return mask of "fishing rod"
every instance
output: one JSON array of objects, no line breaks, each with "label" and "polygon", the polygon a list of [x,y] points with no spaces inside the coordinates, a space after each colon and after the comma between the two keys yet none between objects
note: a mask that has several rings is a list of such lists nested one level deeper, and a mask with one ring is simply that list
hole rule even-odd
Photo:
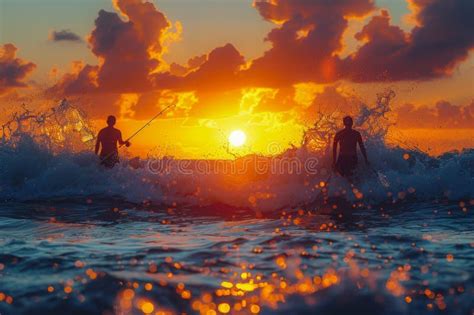
[{"label": "fishing rod", "polygon": [[[169,105],[162,110],[154,116],[145,124],[129,137],[124,141],[124,143],[119,145],[118,149],[122,148],[124,145],[128,144],[128,142],[141,132],[141,131],[147,127],[157,118],[169,109],[177,105],[178,104],[174,103]],[[101,163],[104,163],[106,161],[116,153],[114,150],[113,152],[111,152],[107,155],[101,160]]]},{"label": "fishing rod", "polygon": [[[172,104],[171,104],[166,107],[161,111],[153,117],[144,125],[128,138],[125,142],[128,142],[144,129],[148,126],[157,118],[162,114],[168,110],[168,109],[177,105],[178,104],[174,103]],[[119,148],[123,146],[122,144]]]}]

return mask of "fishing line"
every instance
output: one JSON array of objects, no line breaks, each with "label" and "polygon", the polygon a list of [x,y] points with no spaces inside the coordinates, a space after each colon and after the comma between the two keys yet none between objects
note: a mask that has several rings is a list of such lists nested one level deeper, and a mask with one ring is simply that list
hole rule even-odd
[{"label": "fishing line", "polygon": [[[129,137],[125,140],[123,144],[119,145],[118,149],[122,148],[122,147],[137,135],[144,129],[150,125],[153,121],[169,109],[177,105],[178,104],[174,103],[169,105],[162,110],[157,114],[154,116],[145,124]],[[111,157],[117,153],[114,151],[112,152],[111,152],[101,160],[101,164],[102,163],[107,160]]]}]

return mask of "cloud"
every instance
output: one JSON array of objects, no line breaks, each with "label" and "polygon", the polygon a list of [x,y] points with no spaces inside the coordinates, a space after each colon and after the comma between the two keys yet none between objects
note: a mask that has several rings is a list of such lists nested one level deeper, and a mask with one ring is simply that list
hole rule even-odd
[{"label": "cloud", "polygon": [[241,67],[245,65],[245,59],[231,43],[224,46],[213,49],[205,58],[200,57],[191,59],[188,63],[189,67],[180,69],[182,73],[186,72],[187,74],[183,76],[174,75],[170,72],[157,74],[154,81],[155,88],[160,90],[167,89],[178,91],[195,91],[198,101],[188,113],[192,116],[206,115],[206,117],[220,117],[238,113],[241,96],[242,95],[241,88],[243,84],[239,75]]},{"label": "cloud", "polygon": [[79,96],[75,96],[68,98],[73,104],[77,104],[81,109],[85,111],[90,118],[100,118],[105,120],[108,115],[114,115],[120,118],[121,112],[121,95],[116,93],[108,93],[95,93],[87,94]]},{"label": "cloud", "polygon": [[36,67],[34,63],[25,61],[21,59],[16,57],[17,48],[12,44],[5,44],[2,46],[0,46],[0,94],[6,93],[8,91],[14,88],[27,87],[27,85],[24,81],[31,73]]},{"label": "cloud", "polygon": [[[374,0],[254,0],[254,7],[264,19],[277,25],[265,36],[271,47],[263,55],[253,60],[246,60],[235,46],[228,44],[212,49],[209,53],[191,58],[184,66],[173,62],[168,68],[161,57],[166,50],[171,24],[164,14],[157,9],[153,3],[142,0],[113,0],[117,12],[100,11],[88,40],[89,44],[100,65],[80,65],[72,72],[65,75],[51,91],[68,94],[105,93],[119,95],[136,94],[136,101],[130,101],[132,116],[143,117],[155,109],[163,97],[163,93],[192,93],[197,100],[187,114],[194,115],[220,115],[235,113],[238,109],[244,90],[266,88],[277,92],[264,96],[258,106],[254,106],[257,111],[284,111],[295,107],[295,85],[310,83],[332,83],[342,80],[357,82],[369,82],[429,79],[449,75],[461,61],[465,59],[474,46],[473,23],[474,2],[466,0],[409,0],[416,24],[410,33],[391,23],[389,12],[384,10],[377,12]],[[344,34],[347,30],[351,19],[361,19],[369,16],[370,20],[355,36],[361,45],[351,55],[341,58]],[[326,90],[326,94],[319,96],[319,104],[325,103],[324,97],[331,99],[336,98],[337,91]]]},{"label": "cloud", "polygon": [[83,93],[87,91],[106,93],[131,93],[148,91],[152,89],[150,75],[160,66],[163,49],[162,43],[165,39],[165,34],[170,27],[170,23],[164,14],[157,10],[153,3],[139,0],[115,0],[114,4],[121,16],[117,13],[100,10],[95,23],[95,27],[88,39],[92,51],[101,61],[99,66],[85,66],[81,72],[75,74],[75,81],[68,75],[60,84],[67,93]]},{"label": "cloud", "polygon": [[474,20],[472,16],[474,12],[474,2],[467,0],[410,0],[412,6],[416,8],[415,18],[418,24],[410,33],[406,33],[397,26],[390,25],[390,17],[388,11],[382,11],[381,15],[373,17],[361,32],[357,34],[357,38],[366,42],[355,54],[346,60],[346,65],[349,70],[348,78],[359,82],[385,80],[391,81],[428,79],[445,76],[451,74],[456,65],[467,58],[469,53],[474,47]]},{"label": "cloud", "polygon": [[70,95],[91,93],[97,93],[98,91],[97,86],[98,88],[97,77],[98,79],[99,66],[93,66],[86,64],[82,61],[73,61],[71,64],[71,71],[66,73],[62,77],[55,85],[51,87],[46,91],[48,95]]},{"label": "cloud", "polygon": [[83,41],[81,37],[73,32],[69,30],[62,30],[58,31],[54,30],[49,34],[49,40],[55,42],[65,41],[74,42],[78,43]]},{"label": "cloud", "polygon": [[[241,84],[237,77],[241,67],[245,65],[245,59],[233,45],[229,44],[214,49],[207,54],[191,58],[186,65],[171,64],[169,72],[159,72],[163,62],[161,57],[171,24],[162,12],[157,10],[153,3],[140,0],[115,0],[114,5],[118,13],[101,10],[95,22],[95,26],[88,39],[92,52],[100,59],[100,64],[96,66],[77,63],[72,71],[63,76],[61,80],[48,91],[52,94],[59,94],[63,93],[67,95],[104,93],[115,94],[121,99],[124,94],[137,94],[136,101],[125,97],[131,105],[129,114],[136,118],[142,118],[156,109],[157,104],[165,101],[164,94],[169,95],[170,89],[176,93],[194,92],[196,99],[193,110],[186,111],[187,114],[220,112],[219,116],[231,108],[238,109]],[[223,106],[222,111],[214,108],[219,105]]]},{"label": "cloud", "polygon": [[336,1],[316,0],[312,1],[300,0],[289,1],[283,0],[255,0],[255,6],[264,19],[281,24],[268,33],[266,40],[270,42],[272,46],[263,56],[254,60],[251,67],[246,73],[246,79],[258,85],[271,86],[281,86],[301,82],[332,82],[341,78],[340,61],[335,55],[342,47],[342,36],[348,25],[348,18],[353,17],[361,17],[371,12],[374,8],[373,0],[342,0]]},{"label": "cloud", "polygon": [[470,105],[462,106],[454,105],[446,101],[438,101],[435,105],[430,107],[425,105],[417,107],[412,104],[405,104],[396,110],[397,117],[397,127],[402,128],[474,128],[474,100]]},{"label": "cloud", "polygon": [[324,88],[324,89],[321,93],[317,93],[311,105],[307,108],[307,112],[312,113],[312,112],[317,113],[329,114],[336,113],[341,113],[341,115],[355,115],[363,104],[362,100],[355,95],[351,94],[347,91],[345,91],[337,85],[332,85]]},{"label": "cloud", "polygon": [[172,75],[179,76],[184,76],[190,72],[197,69],[198,68],[207,60],[207,55],[205,54],[203,55],[194,57],[188,60],[187,65],[181,65],[176,63],[172,63],[170,66],[170,72]]},{"label": "cloud", "polygon": [[227,44],[224,46],[213,49],[206,57],[204,61],[202,58],[194,58],[190,60],[191,65],[194,62],[199,64],[199,66],[184,76],[180,77],[174,75],[170,73],[165,73],[157,74],[155,78],[155,87],[159,89],[180,89],[189,90],[212,91],[217,90],[232,89],[241,87],[238,76],[240,69],[245,63],[245,59],[235,47],[231,44]]},{"label": "cloud", "polygon": [[374,1],[368,0],[348,0],[334,1],[316,0],[312,1],[300,0],[287,1],[279,0],[255,0],[255,6],[263,18],[279,25],[268,33],[266,40],[273,46],[261,57],[253,60],[252,65],[245,73],[246,82],[250,82],[255,85],[277,87],[303,82],[329,83],[343,79],[358,82],[392,81],[429,79],[449,75],[459,63],[467,58],[469,53],[474,47],[474,18],[474,2],[467,0],[409,0],[411,7],[415,8],[414,18],[418,24],[409,32],[403,31],[400,27],[391,25],[389,11],[382,10],[380,14],[373,17],[355,37],[363,44],[351,55],[345,58],[340,57],[343,35],[348,26],[348,20],[363,17],[375,11]]}]

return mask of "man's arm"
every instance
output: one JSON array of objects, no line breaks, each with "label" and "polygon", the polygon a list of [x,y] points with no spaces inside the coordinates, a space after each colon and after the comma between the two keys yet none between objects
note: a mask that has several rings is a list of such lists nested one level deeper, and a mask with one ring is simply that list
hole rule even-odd
[{"label": "man's arm", "polygon": [[337,134],[336,134],[333,141],[333,166],[337,165],[336,164],[337,158],[337,147],[339,140],[339,138]]},{"label": "man's arm", "polygon": [[101,133],[100,131],[97,137],[95,148],[95,154],[98,155],[100,147],[101,141]]},{"label": "man's arm", "polygon": [[124,145],[128,146],[126,147],[130,146],[130,142],[128,141],[124,141],[122,137],[121,131],[118,131],[118,136],[119,134],[118,141],[121,146]]},{"label": "man's arm", "polygon": [[361,135],[359,133],[358,138],[358,143],[363,156],[364,156],[365,162],[368,164],[369,163],[367,155],[365,146],[362,139]]}]

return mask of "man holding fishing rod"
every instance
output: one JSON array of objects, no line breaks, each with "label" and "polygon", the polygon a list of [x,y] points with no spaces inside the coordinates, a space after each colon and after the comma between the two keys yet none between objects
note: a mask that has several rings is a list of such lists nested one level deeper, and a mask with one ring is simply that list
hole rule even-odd
[{"label": "man holding fishing rod", "polygon": [[99,153],[99,149],[101,146],[100,156],[101,164],[107,168],[112,168],[119,162],[118,147],[118,143],[120,147],[124,145],[128,147],[132,144],[128,140],[124,141],[120,130],[114,127],[116,120],[115,116],[110,115],[107,119],[107,127],[101,129],[98,135],[95,148],[95,154],[97,155]]},{"label": "man holding fishing rod", "polygon": [[125,145],[127,147],[131,146],[130,140],[133,138],[149,125],[157,118],[162,114],[172,107],[176,106],[176,103],[172,103],[166,107],[149,120],[148,122],[139,129],[127,139],[124,141],[120,130],[113,128],[116,122],[116,118],[112,115],[108,117],[107,122],[108,126],[99,131],[95,148],[95,154],[97,155],[101,146],[102,148],[99,156],[101,161],[101,165],[102,165],[108,168],[112,168],[119,162],[118,149]]}]

